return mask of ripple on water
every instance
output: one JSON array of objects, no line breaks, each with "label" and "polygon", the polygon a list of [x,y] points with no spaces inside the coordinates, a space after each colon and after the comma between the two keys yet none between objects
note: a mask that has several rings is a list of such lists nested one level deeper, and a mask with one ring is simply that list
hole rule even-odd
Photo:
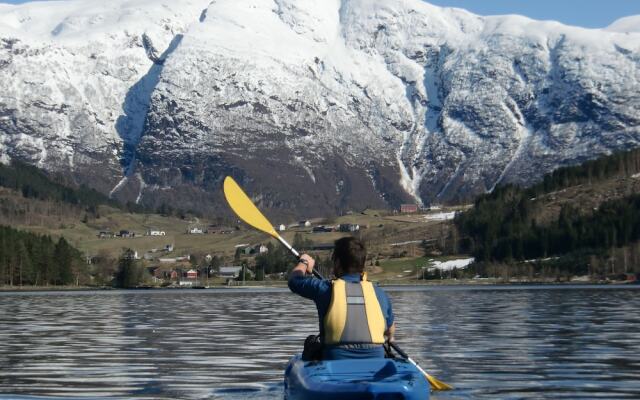
[{"label": "ripple on water", "polygon": [[[117,398],[266,399],[282,397],[282,372],[290,356],[299,351],[304,338],[318,329],[315,308],[283,290],[251,292],[222,290],[119,292],[0,293],[0,398],[26,398],[45,396],[84,398]],[[389,290],[399,328],[397,341],[433,375],[457,387],[455,391],[433,394],[435,399],[501,398],[516,399],[640,398],[640,343],[639,322],[640,290],[587,288],[459,288]]]}]

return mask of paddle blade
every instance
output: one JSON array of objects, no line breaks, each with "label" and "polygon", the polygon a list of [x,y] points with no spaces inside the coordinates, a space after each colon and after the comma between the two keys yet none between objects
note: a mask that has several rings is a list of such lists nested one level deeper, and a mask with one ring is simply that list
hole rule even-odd
[{"label": "paddle blade", "polygon": [[223,188],[226,200],[231,208],[238,217],[245,222],[255,228],[277,238],[279,237],[273,226],[254,204],[251,200],[233,178],[228,175],[225,179]]},{"label": "paddle blade", "polygon": [[445,383],[426,373],[425,372],[425,376],[429,383],[433,391],[434,390],[441,391],[447,390],[451,390],[454,388],[453,387]]}]

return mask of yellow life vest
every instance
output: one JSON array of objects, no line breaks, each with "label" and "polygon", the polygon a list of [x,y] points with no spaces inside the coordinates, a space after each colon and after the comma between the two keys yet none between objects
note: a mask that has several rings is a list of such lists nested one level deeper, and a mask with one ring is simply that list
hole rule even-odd
[{"label": "yellow life vest", "polygon": [[348,344],[383,344],[385,340],[386,322],[372,283],[366,280],[366,275],[363,275],[361,282],[347,282],[341,279],[337,279],[332,282],[332,295],[329,307],[324,319],[324,343],[329,345]]}]

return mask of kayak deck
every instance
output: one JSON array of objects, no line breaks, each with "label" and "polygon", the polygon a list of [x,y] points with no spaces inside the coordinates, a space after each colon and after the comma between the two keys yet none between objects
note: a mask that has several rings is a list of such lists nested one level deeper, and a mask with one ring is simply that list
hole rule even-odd
[{"label": "kayak deck", "polygon": [[285,371],[285,399],[292,400],[304,399],[308,400],[332,398],[331,400],[351,399],[384,400],[425,400],[429,398],[429,384],[423,375],[411,364],[405,360],[381,358],[320,361],[302,361],[299,355],[295,355],[290,361]]}]

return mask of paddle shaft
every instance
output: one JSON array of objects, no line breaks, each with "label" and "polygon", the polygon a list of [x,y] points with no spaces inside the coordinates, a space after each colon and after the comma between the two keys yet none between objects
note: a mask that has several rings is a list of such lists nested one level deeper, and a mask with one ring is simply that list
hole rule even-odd
[{"label": "paddle shaft", "polygon": [[407,353],[405,353],[396,343],[389,341],[391,342],[388,342],[390,347],[400,355],[400,356],[408,361],[415,366],[424,374],[428,376],[428,375],[414,360],[409,357]]},{"label": "paddle shaft", "polygon": [[403,351],[398,345],[393,342],[388,342],[389,346],[399,354],[403,358],[409,362],[417,368],[426,378],[434,390],[450,390],[454,388],[451,386],[437,379],[429,374],[420,367],[417,362],[416,362]]},{"label": "paddle shaft", "polygon": [[[280,242],[282,244],[297,258],[300,258],[300,253],[287,242],[282,236],[278,235],[277,238]],[[315,277],[316,277],[320,279],[323,279],[322,275],[315,269],[314,268],[312,272]]]}]

